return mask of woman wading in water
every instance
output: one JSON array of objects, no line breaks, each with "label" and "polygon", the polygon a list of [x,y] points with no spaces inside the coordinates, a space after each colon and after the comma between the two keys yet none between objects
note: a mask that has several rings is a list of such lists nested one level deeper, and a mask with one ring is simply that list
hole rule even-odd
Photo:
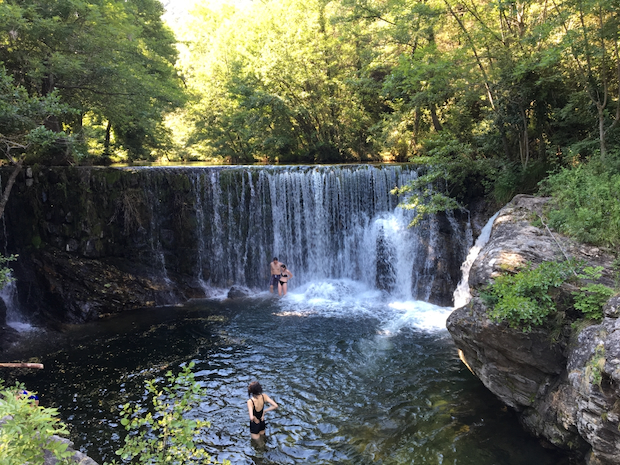
[{"label": "woman wading in water", "polygon": [[[265,437],[265,432],[266,426],[264,418],[266,412],[277,409],[278,406],[268,395],[264,394],[261,386],[259,382],[255,381],[248,386],[248,392],[250,399],[247,401],[248,411],[250,419],[250,428],[251,438],[254,440],[258,440]],[[271,404],[268,408],[265,409],[265,403]]]},{"label": "woman wading in water", "polygon": [[287,268],[285,264],[280,264],[280,275],[278,283],[278,292],[279,296],[283,296],[287,294],[287,283],[289,279],[293,277],[293,274]]}]

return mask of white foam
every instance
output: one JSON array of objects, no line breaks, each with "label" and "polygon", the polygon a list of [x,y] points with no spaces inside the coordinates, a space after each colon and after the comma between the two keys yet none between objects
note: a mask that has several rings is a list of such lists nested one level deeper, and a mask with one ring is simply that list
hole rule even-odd
[{"label": "white foam", "polygon": [[38,330],[38,328],[29,324],[29,323],[22,322],[16,321],[7,321],[7,325],[21,333],[29,332],[33,331]]},{"label": "white foam", "polygon": [[279,300],[280,311],[275,314],[282,316],[308,317],[315,316],[331,318],[372,318],[379,319],[381,323],[379,333],[385,336],[391,336],[403,329],[416,329],[432,332],[445,330],[446,320],[452,309],[431,304],[426,302],[409,300],[392,302],[386,301],[386,293],[368,288],[364,283],[348,280],[327,280],[310,282]]},{"label": "white foam", "polygon": [[338,318],[344,318],[354,316],[362,316],[373,317],[377,316],[377,310],[380,306],[382,293],[376,290],[370,289],[362,283],[346,279],[336,280],[314,281],[292,291],[279,301],[283,312],[307,314]]},{"label": "white foam", "polygon": [[432,332],[445,330],[446,326],[446,321],[453,309],[451,308],[438,306],[427,302],[419,301],[406,301],[402,302],[392,302],[388,306],[398,312],[390,321],[383,325],[382,329],[389,334],[394,334],[405,328],[412,328]]}]

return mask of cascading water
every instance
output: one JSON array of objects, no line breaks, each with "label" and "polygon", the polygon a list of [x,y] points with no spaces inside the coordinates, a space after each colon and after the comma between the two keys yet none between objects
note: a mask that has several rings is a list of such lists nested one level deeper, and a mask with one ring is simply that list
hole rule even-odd
[{"label": "cascading water", "polygon": [[11,281],[0,290],[0,297],[7,309],[6,316],[6,321],[9,326],[21,332],[34,329],[23,315],[20,309],[17,297],[17,289],[14,281]]},{"label": "cascading water", "polygon": [[[196,281],[205,289],[215,288],[226,289],[233,285],[242,285],[258,290],[267,290],[269,263],[275,255],[293,271],[294,277],[290,284],[291,290],[310,283],[331,280],[349,280],[362,283],[368,288],[381,290],[395,298],[427,300],[431,297],[434,276],[432,254],[443,247],[438,238],[438,220],[433,216],[417,228],[407,228],[414,213],[397,207],[402,199],[390,193],[392,188],[401,186],[418,177],[416,171],[408,166],[364,166],[202,168],[165,169],[169,171],[181,170],[189,179],[193,191],[196,252],[192,266]],[[165,267],[157,225],[162,222],[154,218],[151,241],[155,267]],[[461,240],[452,254],[458,257],[465,255],[467,245]],[[463,235],[462,228],[453,220],[449,222],[454,237]],[[153,215],[157,215],[157,210],[151,207]]]},{"label": "cascading water", "polygon": [[[17,294],[17,289],[12,274],[9,274],[9,282],[4,287],[0,289],[0,298],[6,308],[6,323],[10,326],[19,331],[27,331],[32,328],[23,315],[20,309]],[[6,238],[7,238],[6,223],[3,215],[2,220],[2,225],[4,232],[5,243],[3,245],[3,255],[8,257]],[[3,191],[1,176],[0,179],[0,192]]]},{"label": "cascading water", "polygon": [[468,282],[469,278],[469,273],[474,262],[478,256],[481,250],[490,238],[493,224],[499,213],[498,211],[491,217],[483,228],[473,247],[471,247],[467,256],[461,267],[462,277],[454,293],[454,308],[459,308],[467,304],[472,299]]}]

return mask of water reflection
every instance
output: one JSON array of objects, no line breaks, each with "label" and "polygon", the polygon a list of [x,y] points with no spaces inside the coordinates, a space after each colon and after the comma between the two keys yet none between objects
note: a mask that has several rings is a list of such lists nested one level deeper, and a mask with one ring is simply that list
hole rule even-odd
[{"label": "water reflection", "polygon": [[[14,350],[13,357],[22,359],[36,353],[46,369],[20,378],[31,388],[40,392],[42,404],[59,408],[65,420],[72,424],[72,439],[84,451],[100,462],[112,460],[125,432],[118,424],[121,403],[144,398],[144,381],[193,359],[197,379],[208,389],[209,395],[192,414],[210,420],[212,424],[204,438],[210,452],[219,460],[228,459],[234,464],[433,464],[484,465],[557,464],[559,458],[522,432],[513,414],[487,392],[458,359],[449,335],[435,321],[449,310],[420,303],[396,304],[368,299],[356,306],[354,300],[312,302],[297,295],[281,299],[261,295],[240,301],[194,301],[183,307],[152,309],[134,312],[85,326],[66,328],[62,334],[43,342],[40,337]],[[253,447],[249,437],[246,401],[248,383],[257,378],[281,408],[267,415],[268,442],[264,448]],[[426,312],[435,315],[430,319],[419,315]]]}]

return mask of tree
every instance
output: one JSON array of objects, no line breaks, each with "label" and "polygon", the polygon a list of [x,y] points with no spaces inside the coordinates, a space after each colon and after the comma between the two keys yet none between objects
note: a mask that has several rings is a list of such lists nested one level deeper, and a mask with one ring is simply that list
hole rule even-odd
[{"label": "tree", "polygon": [[[182,39],[188,45],[188,57],[183,69],[200,101],[191,110],[197,124],[193,141],[203,141],[212,153],[222,153],[248,162],[255,158],[268,160],[329,162],[365,159],[368,155],[367,130],[370,124],[362,102],[351,83],[356,80],[358,65],[357,49],[342,37],[345,33],[329,20],[334,14],[331,3],[322,2],[274,1],[254,4],[247,10],[226,9],[219,13],[203,8],[196,11],[194,24],[190,25]],[[212,31],[204,38],[204,30]]]},{"label": "tree", "polygon": [[[53,2],[41,2],[34,0],[8,0],[0,3],[0,58],[18,86],[23,86],[30,96],[44,97],[56,91],[61,101],[78,110],[76,114],[52,117],[46,121],[46,128],[56,132],[65,129],[84,138],[83,119],[107,121],[108,131],[118,130],[119,144],[135,157],[145,154],[138,151],[145,145],[149,148],[158,144],[157,121],[163,120],[163,113],[183,103],[183,94],[174,66],[176,55],[173,35],[161,22],[162,6],[157,0],[133,0],[129,1],[109,0],[61,0]],[[133,139],[139,139],[142,144],[136,144]]]},{"label": "tree", "polygon": [[[617,1],[591,0],[575,0],[558,5],[556,19],[558,26],[563,33],[563,39],[559,46],[564,58],[571,81],[576,85],[578,89],[585,92],[596,110],[597,128],[601,161],[605,159],[608,151],[607,139],[611,131],[617,127],[620,120],[620,56],[618,43],[620,23],[619,11],[620,5]],[[614,95],[616,102],[611,102]]]},{"label": "tree", "polygon": [[2,216],[16,178],[21,170],[26,156],[30,154],[40,154],[49,150],[52,145],[66,141],[66,134],[53,132],[46,127],[47,122],[62,115],[70,113],[69,107],[60,103],[58,94],[53,92],[43,97],[31,97],[23,86],[15,85],[12,77],[8,75],[4,66],[0,63],[0,150],[4,156],[14,168],[3,190],[0,200],[0,219]]}]

